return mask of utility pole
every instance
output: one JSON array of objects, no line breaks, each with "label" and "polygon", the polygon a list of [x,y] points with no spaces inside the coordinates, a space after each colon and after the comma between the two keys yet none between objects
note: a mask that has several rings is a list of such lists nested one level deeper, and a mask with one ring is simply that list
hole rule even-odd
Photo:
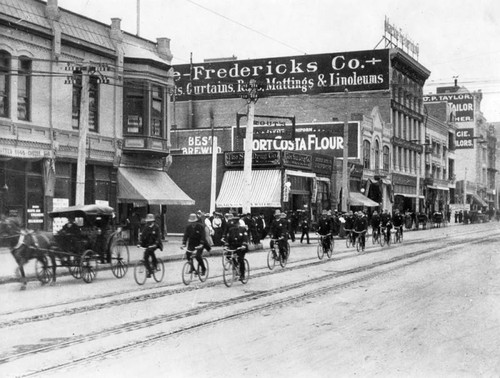
[{"label": "utility pole", "polygon": [[256,79],[251,79],[247,88],[247,92],[244,96],[247,100],[247,122],[244,147],[244,154],[243,193],[242,214],[251,213],[251,203],[250,199],[251,195],[252,173],[253,138],[253,132],[255,109],[255,104],[258,99],[258,91]]},{"label": "utility pole", "polygon": [[349,186],[348,177],[348,142],[349,132],[348,128],[349,106],[349,95],[347,87],[345,90],[346,106],[346,111],[344,124],[343,149],[342,182],[342,193],[343,195],[341,208],[342,212],[347,212],[349,209],[348,203],[349,197],[349,191],[348,184]]},{"label": "utility pole", "polygon": [[466,205],[466,200],[467,192],[466,194],[467,184],[467,168],[465,168],[464,180],[463,189],[463,198],[464,212],[466,209],[465,210]]},{"label": "utility pole", "polygon": [[81,85],[80,102],[79,129],[79,140],[77,166],[76,187],[76,194],[75,205],[84,205],[85,199],[85,179],[87,138],[88,125],[89,105],[89,75],[82,71],[81,78],[82,87]]}]

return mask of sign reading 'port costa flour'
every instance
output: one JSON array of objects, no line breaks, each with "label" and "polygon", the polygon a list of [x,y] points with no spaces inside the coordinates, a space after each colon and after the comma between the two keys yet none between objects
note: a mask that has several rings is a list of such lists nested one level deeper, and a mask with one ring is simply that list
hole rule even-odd
[{"label": "sign reading 'port costa flour'", "polygon": [[[275,151],[275,150],[304,152],[309,153],[318,153],[339,158],[343,157],[344,143],[344,122],[334,122],[330,123],[297,124],[295,131],[295,139],[291,140],[253,139],[253,151]],[[359,145],[360,131],[360,123],[352,120],[349,124],[348,157],[359,159],[360,150]],[[234,128],[233,141],[233,151],[244,151],[244,139],[238,136],[236,128]],[[245,135],[245,127],[240,126],[241,130],[240,135]],[[266,128],[266,126],[260,126],[253,129]],[[272,129],[272,126],[267,127]]]}]

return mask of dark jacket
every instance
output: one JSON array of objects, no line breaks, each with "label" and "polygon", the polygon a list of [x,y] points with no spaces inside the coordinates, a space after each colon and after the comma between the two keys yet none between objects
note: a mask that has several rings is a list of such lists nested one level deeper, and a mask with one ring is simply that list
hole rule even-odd
[{"label": "dark jacket", "polygon": [[205,226],[198,222],[191,222],[186,226],[182,241],[183,245],[187,245],[187,249],[191,251],[195,249],[198,246],[205,243]]},{"label": "dark jacket", "polygon": [[154,245],[159,247],[161,243],[161,233],[158,225],[154,223],[153,222],[152,226],[146,225],[143,230],[141,234],[141,239],[140,243],[142,247],[148,247]]},{"label": "dark jacket", "polygon": [[237,224],[231,224],[228,229],[225,235],[224,234],[224,239],[228,245],[230,249],[235,249],[242,246],[248,246],[248,233],[245,227],[240,226]]}]

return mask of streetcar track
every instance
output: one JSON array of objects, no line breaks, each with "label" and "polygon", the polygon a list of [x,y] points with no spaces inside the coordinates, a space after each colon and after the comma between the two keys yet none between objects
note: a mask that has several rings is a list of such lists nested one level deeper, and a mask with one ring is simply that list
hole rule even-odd
[{"label": "streetcar track", "polygon": [[[49,320],[54,318],[73,315],[86,312],[95,311],[131,303],[135,303],[168,296],[185,293],[205,287],[213,287],[221,284],[221,280],[214,280],[223,276],[218,274],[217,276],[211,277],[211,281],[203,284],[203,286],[185,286],[173,288],[180,285],[178,283],[168,284],[161,284],[152,288],[138,288],[133,291],[141,292],[154,290],[156,292],[143,294],[116,299],[102,303],[81,306],[54,312],[45,313],[22,317],[11,320],[0,322],[0,329],[21,324],[33,322]],[[351,249],[338,252],[330,259],[319,260],[313,257],[304,258],[293,262],[295,266],[288,266],[283,269],[268,270],[267,267],[253,269],[252,272],[260,269],[260,273],[252,273],[251,277],[260,277],[273,274],[281,274],[290,271],[309,268],[313,266],[326,264],[339,261],[357,256],[364,255],[381,251],[381,249],[376,249],[372,251],[366,250],[361,254]],[[120,291],[91,297],[84,300],[81,299],[16,311],[0,314],[0,316],[18,315],[23,313],[41,310],[46,310],[54,307],[69,306],[83,302],[102,300],[116,296],[126,295],[130,295],[131,292]],[[382,247],[387,250],[401,246],[409,246],[421,243],[421,240],[417,240],[407,241],[402,244],[394,244],[390,247]],[[477,231],[469,233],[476,235],[477,239],[482,243]],[[436,241],[440,239],[437,237],[431,240],[426,239],[427,242]],[[311,261],[304,264],[297,264],[306,261]]]},{"label": "streetcar track", "polygon": [[[463,244],[463,241],[456,241],[439,248],[433,247],[409,253],[362,266],[335,272],[296,283],[264,291],[252,292],[221,302],[215,302],[187,310],[167,315],[163,314],[147,319],[143,319],[78,337],[73,337],[69,340],[58,340],[52,344],[34,348],[26,351],[5,356],[0,358],[0,363],[9,362],[27,356],[58,349],[68,347],[127,332],[138,330],[156,325],[190,317],[213,310],[276,295],[300,288],[357,273],[363,273],[379,267],[389,266],[397,262],[407,260],[405,263],[382,271],[375,271],[349,281],[329,286],[319,291],[326,292],[367,280],[375,277],[428,259],[448,252],[453,246]],[[304,298],[318,295],[317,289],[313,292],[308,292],[264,304],[260,304],[236,314],[229,315],[194,326],[190,326],[185,329],[161,333],[137,342],[116,348],[111,351],[101,352],[93,358],[100,357],[105,353],[111,353],[117,350],[123,350],[141,344],[168,337],[180,332],[227,320],[266,308],[272,307],[300,300]],[[481,243],[500,240],[496,235],[488,238],[475,238],[467,243]],[[93,357],[88,355],[85,360]]]}]

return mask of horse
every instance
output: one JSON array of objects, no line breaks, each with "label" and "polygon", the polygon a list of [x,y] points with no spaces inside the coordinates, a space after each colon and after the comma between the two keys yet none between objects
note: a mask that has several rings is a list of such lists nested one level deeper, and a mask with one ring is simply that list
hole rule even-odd
[{"label": "horse", "polygon": [[[17,218],[7,218],[2,216],[0,219],[0,240],[4,241],[3,245],[8,247],[18,266],[18,270],[20,274],[21,290],[26,290],[27,281],[24,269],[24,265],[31,260],[35,259],[39,261],[46,276],[46,282],[52,281],[54,284],[56,280],[56,266],[55,255],[49,252],[52,245],[54,245],[53,235],[49,232],[35,231],[23,228]],[[50,260],[52,269],[50,269],[48,258]]]}]

